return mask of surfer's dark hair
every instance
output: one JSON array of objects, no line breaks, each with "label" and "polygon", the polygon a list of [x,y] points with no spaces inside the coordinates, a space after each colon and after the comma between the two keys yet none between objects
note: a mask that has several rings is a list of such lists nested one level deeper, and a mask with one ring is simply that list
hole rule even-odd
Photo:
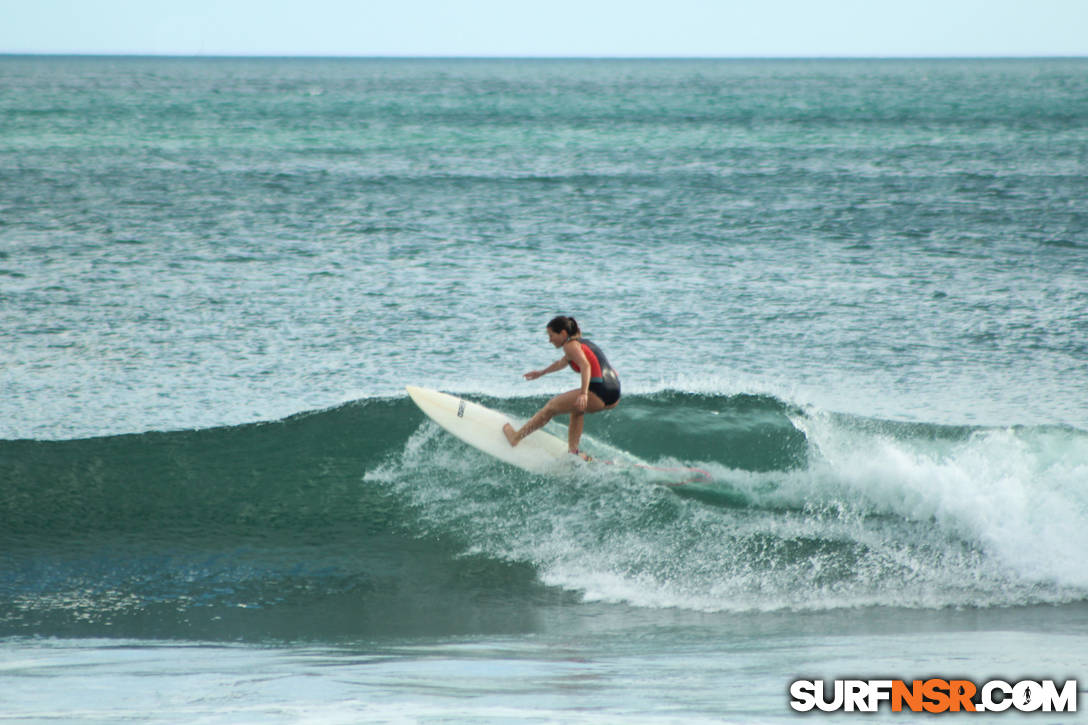
[{"label": "surfer's dark hair", "polygon": [[581,333],[577,322],[573,317],[563,316],[557,316],[548,323],[548,328],[557,333],[566,331],[570,337],[576,337]]}]

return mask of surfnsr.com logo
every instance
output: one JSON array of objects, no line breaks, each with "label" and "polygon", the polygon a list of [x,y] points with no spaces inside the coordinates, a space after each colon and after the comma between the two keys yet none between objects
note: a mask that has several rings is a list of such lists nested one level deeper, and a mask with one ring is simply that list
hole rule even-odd
[{"label": "surfnsr.com logo", "polygon": [[886,702],[894,713],[903,711],[936,713],[955,712],[1002,712],[1011,709],[1022,712],[1077,712],[1077,680],[1068,680],[1060,684],[1053,680],[1025,680],[1013,683],[1002,680],[990,680],[980,685],[969,680],[931,678],[926,680],[878,680],[845,679],[828,682],[821,680],[795,680],[789,687],[791,709],[801,712],[817,711],[828,712],[876,712]]}]

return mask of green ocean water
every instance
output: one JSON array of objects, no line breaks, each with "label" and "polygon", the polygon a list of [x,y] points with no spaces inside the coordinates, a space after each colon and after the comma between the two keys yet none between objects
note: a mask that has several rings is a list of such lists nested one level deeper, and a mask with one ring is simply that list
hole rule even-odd
[{"label": "green ocean water", "polygon": [[[0,720],[97,722],[516,721],[755,722],[792,719],[786,688],[799,676],[1086,678],[1088,410],[1081,392],[1088,368],[1088,63],[1082,60],[902,61],[612,61],[221,59],[0,57],[0,635]],[[542,328],[557,313],[574,314],[619,370],[626,396],[616,409],[587,419],[587,449],[625,452],[655,465],[703,467],[713,480],[670,489],[639,472],[612,470],[551,479],[515,471],[468,448],[428,422],[403,393],[404,384],[435,386],[522,417],[577,380],[559,373],[528,384],[520,375],[555,359]]]}]

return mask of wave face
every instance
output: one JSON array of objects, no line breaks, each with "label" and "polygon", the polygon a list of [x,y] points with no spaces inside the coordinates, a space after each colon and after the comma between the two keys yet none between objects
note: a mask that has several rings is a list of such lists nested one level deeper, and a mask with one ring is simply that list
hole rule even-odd
[{"label": "wave face", "polygon": [[[724,612],[839,609],[860,606],[985,607],[1084,601],[1088,596],[1088,490],[1088,432],[1066,427],[994,428],[895,423],[804,408],[770,396],[667,393],[627,397],[617,410],[588,419],[586,448],[604,456],[617,449],[659,466],[695,465],[710,471],[714,481],[677,487],[656,486],[653,472],[592,465],[567,478],[538,477],[510,468],[464,445],[426,420],[407,398],[368,399],[275,422],[223,428],[62,441],[0,441],[0,634],[148,636],[198,638],[314,638],[426,633],[524,631],[552,612],[613,604],[637,608]],[[527,416],[544,400],[476,398],[486,405]]]}]

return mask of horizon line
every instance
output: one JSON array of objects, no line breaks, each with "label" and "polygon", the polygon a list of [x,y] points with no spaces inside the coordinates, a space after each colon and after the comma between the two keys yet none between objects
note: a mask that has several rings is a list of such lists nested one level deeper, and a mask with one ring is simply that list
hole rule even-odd
[{"label": "horizon line", "polygon": [[0,51],[0,58],[96,58],[169,59],[334,60],[527,60],[554,61],[575,60],[679,60],[710,60],[733,61],[768,60],[794,61],[825,60],[936,60],[1088,60],[1088,55],[1069,54],[1033,55],[1025,54],[993,55],[761,55],[507,55],[375,54],[371,55],[353,54],[325,54],[229,53],[115,52],[94,51],[54,52],[14,52]]}]

